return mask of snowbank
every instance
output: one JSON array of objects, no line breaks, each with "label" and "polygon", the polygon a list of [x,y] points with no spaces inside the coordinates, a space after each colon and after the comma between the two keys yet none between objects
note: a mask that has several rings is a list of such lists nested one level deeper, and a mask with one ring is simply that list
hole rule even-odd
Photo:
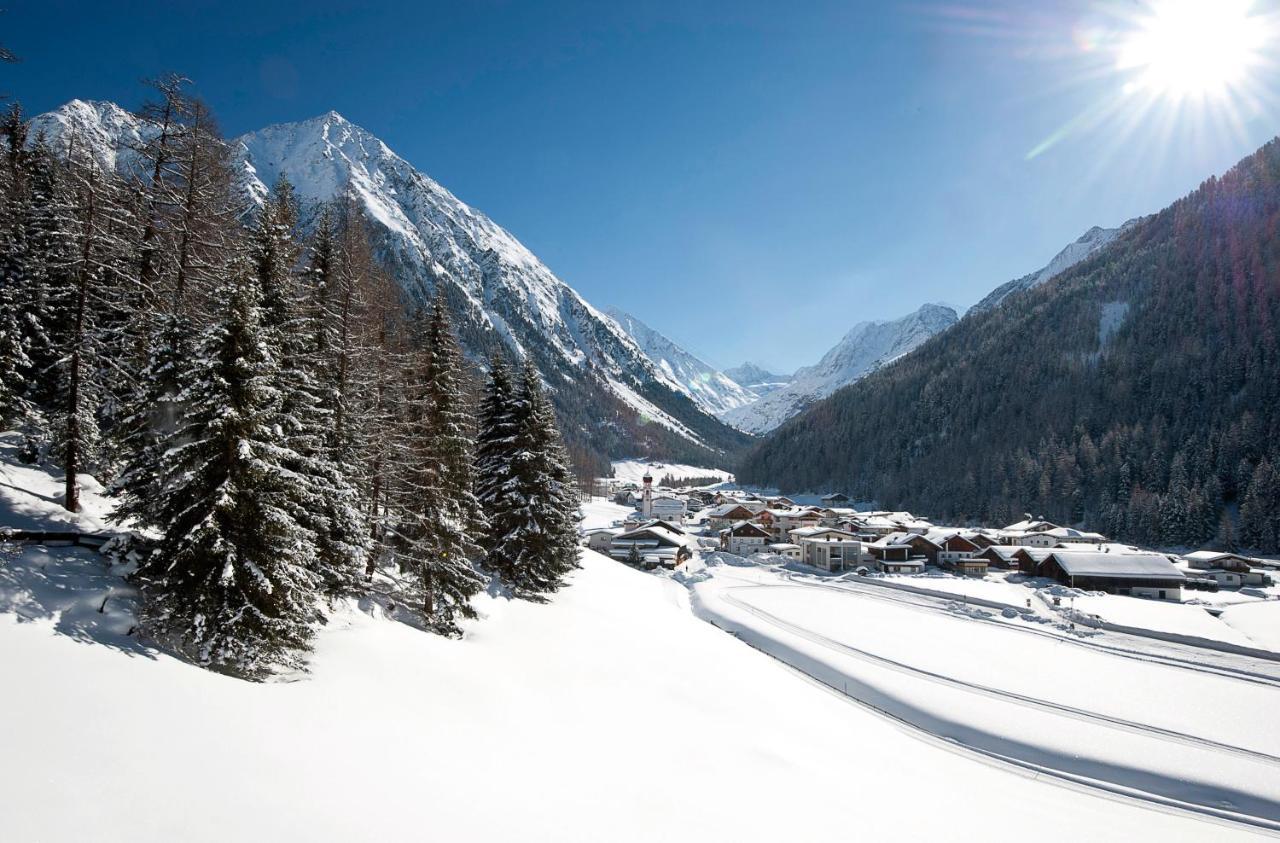
[{"label": "snowbank", "polygon": [[1280,652],[1280,600],[1270,600],[1263,602],[1242,603],[1231,606],[1223,611],[1220,620],[1228,626],[1247,637],[1255,646]]},{"label": "snowbank", "polygon": [[[1074,607],[1077,612],[1099,616],[1105,621],[1123,626],[1208,639],[1242,646],[1268,649],[1264,645],[1208,613],[1202,606],[1144,599],[1118,595],[1098,594],[1086,594],[1075,598]],[[1063,598],[1062,607],[1069,607],[1070,601]]]}]

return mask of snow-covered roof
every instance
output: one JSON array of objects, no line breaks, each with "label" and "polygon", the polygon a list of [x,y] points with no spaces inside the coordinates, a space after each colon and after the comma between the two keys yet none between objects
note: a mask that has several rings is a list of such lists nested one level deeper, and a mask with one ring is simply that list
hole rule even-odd
[{"label": "snow-covered roof", "polygon": [[1100,533],[1083,531],[1067,527],[1054,527],[1056,528],[1041,531],[1055,538],[1089,542],[1102,542],[1106,540],[1106,537]]},{"label": "snow-covered roof", "polygon": [[992,545],[981,551],[984,553],[989,552],[993,552],[1003,559],[1008,560],[1021,550],[1033,550],[1024,546],[1008,545]]},{"label": "snow-covered roof", "polygon": [[1102,577],[1119,577],[1139,579],[1166,579],[1181,580],[1185,576],[1165,555],[1156,553],[1135,553],[1121,554],[1092,551],[1086,552],[1064,552],[1060,548],[1050,554],[1068,575],[1075,576]]},{"label": "snow-covered roof", "polygon": [[1212,563],[1227,559],[1238,559],[1248,563],[1257,561],[1236,553],[1202,550],[1186,554],[1182,557],[1189,561],[1196,562]]},{"label": "snow-covered roof", "polygon": [[652,519],[643,523],[636,527],[631,528],[626,535],[633,533],[637,533],[644,530],[657,530],[662,531],[674,537],[683,537],[687,535],[684,530],[668,522],[657,519]]},{"label": "snow-covered roof", "polygon": [[946,539],[935,539],[927,536],[920,532],[912,531],[897,531],[884,536],[877,540],[876,544],[883,546],[893,546],[900,545],[907,546],[912,539],[922,539],[936,546]]},{"label": "snow-covered roof", "polygon": [[1040,532],[1057,528],[1059,526],[1042,519],[1027,519],[1005,527],[1003,532],[1012,533]]},{"label": "snow-covered roof", "polygon": [[754,533],[761,536],[767,537],[771,534],[764,528],[758,524],[750,521],[739,521],[720,531],[722,533],[728,533],[732,535],[741,535]]},{"label": "snow-covered roof", "polygon": [[774,543],[767,546],[771,549],[778,550],[799,550],[799,545],[788,543]]},{"label": "snow-covered roof", "polygon": [[832,527],[816,526],[798,528],[790,531],[790,535],[794,538],[803,539],[812,539],[827,534],[837,534],[851,540],[858,540],[857,534],[847,531]]},{"label": "snow-covered roof", "polygon": [[714,518],[724,517],[738,508],[742,508],[750,512],[751,509],[738,502],[734,502],[720,505],[710,510],[707,517]]}]

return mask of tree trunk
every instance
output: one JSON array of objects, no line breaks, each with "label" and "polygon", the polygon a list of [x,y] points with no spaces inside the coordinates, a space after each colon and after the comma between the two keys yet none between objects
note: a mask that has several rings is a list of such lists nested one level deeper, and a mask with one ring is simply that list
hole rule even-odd
[{"label": "tree trunk", "polygon": [[93,243],[95,235],[95,192],[91,181],[87,193],[86,222],[80,269],[77,280],[76,306],[72,338],[71,368],[67,401],[67,420],[65,450],[65,485],[64,506],[67,511],[80,512],[77,477],[81,460],[82,432],[80,428],[80,417],[82,350],[84,339],[84,327]]}]

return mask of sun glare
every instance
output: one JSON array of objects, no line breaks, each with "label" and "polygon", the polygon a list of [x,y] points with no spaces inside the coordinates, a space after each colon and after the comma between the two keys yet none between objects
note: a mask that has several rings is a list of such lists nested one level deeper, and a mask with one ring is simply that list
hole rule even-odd
[{"label": "sun glare", "polygon": [[1253,4],[1247,0],[1154,0],[1135,21],[1135,30],[1123,45],[1118,58],[1118,69],[1130,75],[1129,88],[1174,98],[1220,96],[1249,83],[1261,59],[1260,51],[1266,40],[1263,20],[1252,13]]}]

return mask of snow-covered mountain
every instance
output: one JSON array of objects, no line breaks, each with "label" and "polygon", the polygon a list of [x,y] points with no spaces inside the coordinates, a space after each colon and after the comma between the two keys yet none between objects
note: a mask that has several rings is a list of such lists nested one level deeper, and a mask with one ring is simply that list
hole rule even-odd
[{"label": "snow-covered mountain", "polygon": [[[652,362],[626,332],[558,278],[515,237],[405,161],[378,138],[333,112],[300,122],[275,125],[243,135],[230,143],[245,194],[259,202],[280,174],[287,175],[302,202],[304,224],[318,203],[338,197],[349,187],[375,229],[375,249],[416,304],[426,302],[442,284],[467,356],[481,364],[499,344],[522,357],[531,356],[549,385],[571,440],[586,442],[593,450],[617,456],[643,454],[662,457],[700,458],[742,444],[741,436],[701,409]],[[125,168],[130,148],[147,135],[149,127],[114,103],[75,101],[36,119],[33,136],[40,131],[64,145],[71,138],[91,145],[102,162]]]},{"label": "snow-covered mountain", "polygon": [[1111,243],[1119,235],[1137,223],[1140,219],[1131,219],[1117,228],[1092,227],[1075,241],[1068,245],[1053,258],[1048,265],[1037,271],[999,286],[970,309],[968,313],[980,313],[997,306],[1011,294],[1038,286],[1090,256]]},{"label": "snow-covered mountain", "polygon": [[748,361],[740,365],[724,371],[726,375],[749,391],[762,398],[789,384],[794,376],[775,374],[752,362]]},{"label": "snow-covered mountain", "polygon": [[952,308],[937,304],[926,304],[912,314],[892,321],[858,323],[815,365],[798,370],[791,382],[755,403],[723,414],[724,420],[746,432],[760,434],[770,431],[814,402],[859,379],[887,363],[914,349],[931,337],[954,324],[959,317]]},{"label": "snow-covered mountain", "polygon": [[706,411],[717,415],[756,401],[759,396],[686,350],[667,337],[626,312],[611,307],[607,313],[637,344],[647,357],[666,377],[670,385],[689,396]]}]

